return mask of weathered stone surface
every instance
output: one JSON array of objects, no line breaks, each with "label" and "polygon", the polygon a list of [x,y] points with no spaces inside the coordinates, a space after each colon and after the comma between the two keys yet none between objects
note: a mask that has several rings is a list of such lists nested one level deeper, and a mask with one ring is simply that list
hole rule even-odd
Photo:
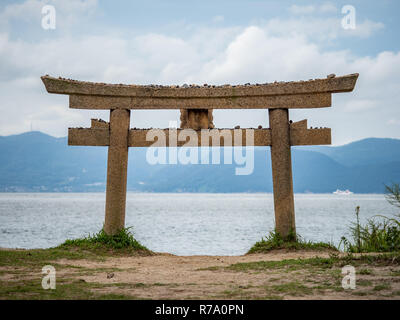
[{"label": "weathered stone surface", "polygon": [[91,128],[94,129],[109,129],[109,123],[103,120],[99,119],[91,119]]},{"label": "weathered stone surface", "polygon": [[307,129],[307,120],[305,119],[300,121],[295,122],[291,122],[290,125],[290,129]]},{"label": "weathered stone surface", "polygon": [[103,129],[81,128],[68,128],[68,145],[75,146],[110,146],[110,134],[109,129]]},{"label": "weathered stone surface", "polygon": [[203,87],[199,86],[185,87],[146,85],[148,86],[136,85],[110,84],[86,82],[47,76],[43,76],[42,79],[49,93],[89,95],[128,97],[173,98],[193,98],[198,97],[202,98],[217,97],[241,97],[254,96],[277,95],[309,94],[316,93],[324,93],[347,92],[352,91],[358,78],[358,74],[351,74],[339,77],[292,82],[278,82],[255,85],[237,85],[211,86]]},{"label": "weathered stone surface", "polygon": [[70,94],[70,108],[89,109],[213,109],[240,108],[244,109],[273,108],[318,108],[331,106],[331,93],[352,91],[359,74],[354,74],[347,76],[306,81],[277,83],[258,85],[207,87],[176,87],[117,85],[101,84],[54,78],[47,76],[41,77],[49,93]]},{"label": "weathered stone surface", "polygon": [[[68,140],[68,144],[74,146],[110,146],[110,135],[108,129],[74,128],[69,128]],[[327,128],[319,129],[296,129],[290,128],[290,146],[303,145],[324,145],[331,144],[331,129]],[[249,143],[246,139],[246,129],[214,129],[206,131],[210,138],[217,136],[224,136],[224,132],[229,132],[228,136],[232,137],[231,142],[235,133],[240,131],[242,139],[239,145],[246,146],[271,146],[271,129],[250,129],[254,131],[254,143]],[[149,131],[155,129],[129,129],[128,147],[150,147],[155,141],[146,141],[146,137]],[[202,134],[200,130],[195,130],[198,142],[195,146],[202,146]],[[156,129],[164,132],[166,139],[166,147],[169,147],[169,129]],[[187,140],[178,142],[177,146],[179,147],[185,144]],[[225,141],[220,137],[220,145],[223,146]],[[182,129],[177,129],[178,137]],[[213,144],[210,139],[209,145]]]},{"label": "weathered stone surface", "polygon": [[116,110],[111,110],[110,117],[110,145],[108,151],[107,176],[106,205],[104,231],[108,234],[112,235],[124,228],[125,224],[126,193],[127,177],[128,153],[128,139],[130,120],[130,111],[118,109]]},{"label": "weathered stone surface", "polygon": [[311,94],[275,95],[255,96],[210,97],[165,98],[157,97],[128,97],[112,96],[90,95],[70,95],[70,108],[79,109],[255,109],[278,108],[322,108],[331,106],[331,93],[313,93]]},{"label": "weathered stone surface", "polygon": [[271,158],[273,182],[273,187],[276,230],[281,236],[286,237],[292,232],[296,232],[295,223],[294,198],[293,193],[292,167],[291,160],[290,135],[290,129],[287,109],[273,109],[269,111],[269,119],[271,131],[271,137],[272,141],[271,150]]},{"label": "weathered stone surface", "polygon": [[331,145],[331,128],[311,129],[292,129],[291,127],[290,134],[290,146],[309,145]]},{"label": "weathered stone surface", "polygon": [[[226,146],[235,145],[233,138],[236,135],[243,138],[236,145],[241,146],[271,146],[271,137],[269,129],[250,129],[254,131],[254,143],[247,143],[246,138],[246,129],[211,129],[209,130],[195,131],[197,138],[197,144],[192,143],[190,146],[200,146],[204,145],[211,146],[215,145],[214,141],[219,141],[220,146]],[[146,137],[149,131],[154,129],[131,129],[129,132],[129,147],[149,147],[153,145],[156,140],[150,141],[146,141]],[[169,129],[157,129],[165,135],[166,139],[164,147],[170,147],[169,140]],[[176,146],[180,147],[186,144],[189,139],[184,140],[186,141],[178,141]],[[182,129],[177,129],[177,137],[181,136]],[[202,140],[203,138],[208,139],[208,143]],[[226,137],[226,142],[224,139]]]},{"label": "weathered stone surface", "polygon": [[196,130],[205,129],[210,129],[214,128],[213,120],[212,109],[181,109],[181,113],[180,120],[181,120],[180,127],[182,129],[188,129],[188,128]]}]

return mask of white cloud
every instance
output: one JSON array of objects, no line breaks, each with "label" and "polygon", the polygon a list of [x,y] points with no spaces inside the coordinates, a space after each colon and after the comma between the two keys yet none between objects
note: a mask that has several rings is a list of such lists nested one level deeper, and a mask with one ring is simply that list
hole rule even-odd
[{"label": "white cloud", "polygon": [[313,37],[314,40],[322,42],[335,39],[341,37],[350,37],[367,38],[384,28],[384,24],[381,22],[377,22],[366,19],[361,21],[356,20],[356,29],[344,29],[342,26],[342,15],[329,15],[329,14],[337,13],[337,7],[329,1],[320,5],[307,5],[305,6],[293,5],[288,9],[293,15],[293,17],[289,19],[283,19],[277,18],[269,20],[267,24],[268,29],[272,32],[280,35],[293,34],[301,34]]},{"label": "white cloud", "polygon": [[319,5],[291,5],[288,9],[289,12],[294,15],[307,15],[323,13],[335,13],[337,12],[337,8],[333,3],[329,2],[326,2]]},{"label": "white cloud", "polygon": [[320,44],[328,44],[337,39],[346,37],[367,38],[384,28],[384,24],[380,22],[375,22],[368,20],[357,22],[355,29],[343,29],[340,18],[306,17],[299,18],[294,18],[286,19],[276,18],[269,20],[264,24],[269,33],[281,37],[289,35],[302,35]]},{"label": "white cloud", "polygon": [[325,13],[336,13],[337,11],[337,7],[333,4],[331,2],[327,2],[320,5],[319,10],[320,12]]},{"label": "white cloud", "polygon": [[54,5],[56,12],[56,22],[57,30],[61,32],[66,32],[85,23],[86,20],[96,11],[98,4],[98,0],[27,0],[21,3],[16,3],[8,4],[0,13],[0,26],[3,31],[7,29],[11,30],[12,28],[19,27],[23,24],[25,24],[25,29],[29,30],[33,26],[40,27],[42,18],[42,8],[46,5]]},{"label": "white cloud", "polygon": [[344,110],[350,112],[360,112],[379,107],[379,102],[371,99],[347,99],[349,100],[344,103]]},{"label": "white cloud", "polygon": [[357,23],[355,29],[348,29],[343,31],[343,34],[347,36],[354,36],[362,38],[367,38],[378,31],[383,29],[384,28],[384,24],[380,22],[376,22],[368,20],[366,20],[361,23]]},{"label": "white cloud", "polygon": [[31,21],[40,15],[42,7],[47,3],[44,1],[32,0],[28,0],[22,3],[15,3],[7,5],[1,13],[0,16],[0,20],[4,23],[12,22],[10,21],[16,19],[19,21]]},{"label": "white cloud", "polygon": [[307,5],[303,6],[299,5],[291,5],[289,8],[289,12],[293,14],[299,15],[306,14],[310,14],[315,12],[316,10],[315,6],[311,5]]},{"label": "white cloud", "polygon": [[216,23],[223,22],[224,20],[224,16],[220,15],[216,15],[218,16],[214,16],[212,20],[212,21]]}]

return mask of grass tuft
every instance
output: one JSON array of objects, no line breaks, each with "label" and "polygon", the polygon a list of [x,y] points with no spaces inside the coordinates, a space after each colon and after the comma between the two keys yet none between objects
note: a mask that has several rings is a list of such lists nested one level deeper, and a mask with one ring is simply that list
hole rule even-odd
[{"label": "grass tuft", "polygon": [[332,244],[321,242],[316,242],[306,241],[299,235],[292,234],[285,239],[278,233],[275,230],[274,232],[270,232],[270,234],[258,242],[255,243],[247,253],[247,254],[258,253],[263,253],[268,252],[274,250],[279,250],[283,249],[288,250],[328,250],[337,251],[337,248]]},{"label": "grass tuft", "polygon": [[105,233],[103,229],[97,233],[92,235],[89,234],[87,237],[77,239],[67,240],[59,246],[59,248],[78,247],[82,249],[94,250],[99,249],[105,249],[121,251],[127,251],[140,253],[147,254],[153,253],[147,248],[141,244],[135,239],[133,234],[128,230],[131,228],[123,228],[118,234],[114,235],[109,235]]}]

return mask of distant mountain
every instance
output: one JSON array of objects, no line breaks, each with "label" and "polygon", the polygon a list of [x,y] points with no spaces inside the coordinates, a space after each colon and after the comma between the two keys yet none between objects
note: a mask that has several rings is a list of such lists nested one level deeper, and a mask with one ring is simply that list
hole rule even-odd
[{"label": "distant mountain", "polygon": [[[106,179],[107,147],[68,147],[66,138],[55,138],[39,132],[29,132],[24,134],[0,137],[0,192],[71,192],[104,191]],[[319,193],[332,192],[338,189],[348,189],[357,193],[383,193],[385,184],[400,182],[400,140],[370,138],[337,147],[292,147],[294,186],[295,192],[308,192]],[[235,175],[236,164],[202,165],[150,165],[146,160],[146,148],[129,148],[128,190],[142,192],[272,192],[272,174],[269,148],[264,148],[255,148],[254,171],[251,175],[243,176]]]},{"label": "distant mountain", "polygon": [[39,132],[31,132],[22,134],[4,137],[0,137],[0,147],[2,151],[0,154],[0,191],[82,191],[86,189],[84,185],[93,183],[97,181],[104,183],[106,175],[104,171],[106,158],[106,148],[84,148],[80,150],[76,148],[68,148],[66,138],[55,138]]},{"label": "distant mountain", "polygon": [[322,153],[330,157],[334,160],[346,166],[370,165],[383,164],[398,161],[400,161],[400,140],[385,138],[369,138],[354,142],[353,142],[343,146],[334,147],[326,146],[316,146],[306,147],[306,149]]}]

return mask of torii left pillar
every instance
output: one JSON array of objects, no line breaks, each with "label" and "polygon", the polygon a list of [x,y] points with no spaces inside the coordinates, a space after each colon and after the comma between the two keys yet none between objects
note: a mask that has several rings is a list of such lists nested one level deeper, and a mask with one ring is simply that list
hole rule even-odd
[{"label": "torii left pillar", "polygon": [[128,149],[129,130],[130,122],[130,110],[124,109],[115,109],[110,111],[110,142],[108,150],[107,175],[106,200],[105,217],[104,230],[106,234],[114,235],[125,227],[126,194],[127,186]]},{"label": "torii left pillar", "polygon": [[276,232],[286,239],[292,235],[296,236],[294,200],[292,172],[290,135],[291,133],[288,114],[288,109],[269,109],[269,118],[271,133],[271,158],[273,182],[273,187],[274,205]]}]

